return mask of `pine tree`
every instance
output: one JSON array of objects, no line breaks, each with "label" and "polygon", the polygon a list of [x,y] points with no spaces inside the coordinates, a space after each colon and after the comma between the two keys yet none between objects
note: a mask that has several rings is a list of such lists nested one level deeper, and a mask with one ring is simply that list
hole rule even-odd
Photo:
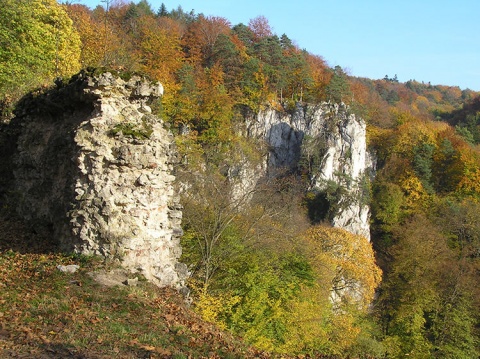
[{"label": "pine tree", "polygon": [[158,9],[157,16],[160,17],[166,17],[170,14],[169,13],[167,9],[165,4],[163,2],[160,6],[159,11]]}]

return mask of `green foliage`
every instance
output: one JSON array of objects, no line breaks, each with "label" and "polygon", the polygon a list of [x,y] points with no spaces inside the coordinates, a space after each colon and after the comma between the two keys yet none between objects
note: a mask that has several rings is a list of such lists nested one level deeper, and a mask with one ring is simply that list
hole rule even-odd
[{"label": "green foliage", "polygon": [[[218,203],[218,207],[204,207],[199,222],[194,222],[190,215],[187,220],[187,232],[182,241],[184,250],[183,260],[191,264],[194,271],[192,286],[197,299],[196,306],[205,319],[212,321],[241,335],[248,341],[265,350],[286,352],[290,349],[284,345],[292,327],[289,327],[292,314],[290,306],[304,285],[311,286],[315,278],[310,263],[303,257],[290,250],[282,253],[264,247],[252,246],[250,235],[246,232],[235,210],[227,205],[222,206]],[[257,212],[253,210],[248,216],[249,220],[255,222],[259,218],[252,218]],[[193,207],[199,217],[199,211],[198,204]],[[190,207],[192,202],[187,202],[185,206]],[[246,226],[251,228],[253,223]]]},{"label": "green foliage", "polygon": [[141,0],[136,4],[132,3],[129,5],[129,9],[127,10],[126,17],[127,19],[132,18],[144,16],[149,16],[153,15],[153,11],[150,4],[149,4],[147,0]]},{"label": "green foliage", "polygon": [[[388,356],[394,358],[408,357],[423,358],[465,358],[478,356],[478,316],[474,309],[478,304],[479,293],[475,289],[479,274],[472,269],[478,267],[478,260],[475,254],[478,247],[476,223],[477,219],[476,191],[477,171],[479,167],[478,154],[459,134],[471,139],[472,135],[467,126],[457,126],[457,134],[445,124],[423,121],[402,113],[394,132],[385,131],[383,136],[382,151],[387,154],[373,185],[372,220],[373,240],[384,270],[384,280],[379,291],[379,298],[376,304],[384,333],[383,343]],[[426,88],[420,87],[424,95],[428,95]],[[462,190],[462,186],[469,187],[467,191]]]},{"label": "green foliage", "polygon": [[168,15],[168,17],[169,17],[183,23],[188,24],[194,21],[197,17],[194,10],[192,9],[191,11],[187,12],[179,5],[176,9],[172,9]]},{"label": "green foliage", "polygon": [[328,199],[326,194],[322,192],[323,193],[308,192],[305,196],[304,200],[304,204],[307,209],[307,213],[310,220],[312,224],[318,224],[328,219],[328,215],[330,214],[330,203]]},{"label": "green foliage", "polygon": [[461,169],[457,167],[458,152],[454,147],[452,143],[448,138],[441,139],[441,140],[436,152],[435,153],[435,161],[436,163],[434,175],[435,174],[436,181],[435,185],[438,191],[443,192],[451,192],[455,191],[457,185],[460,180],[461,172],[460,174]]},{"label": "green foliage", "polygon": [[115,125],[111,132],[114,136],[120,133],[124,136],[128,136],[137,139],[149,139],[153,132],[153,128],[148,124],[144,120],[141,126],[137,126],[136,124],[132,123],[122,123]]},{"label": "green foliage", "polygon": [[472,133],[468,127],[464,126],[457,125],[456,127],[455,125],[455,129],[458,134],[464,138],[464,140],[471,144],[474,144],[475,142],[475,137]]},{"label": "green foliage", "polygon": [[423,143],[422,145],[418,146],[414,149],[413,167],[417,175],[420,179],[424,188],[428,193],[432,194],[434,191],[432,184],[432,176],[433,154],[435,149],[434,145],[427,143]]},{"label": "green foliage", "polygon": [[0,0],[0,96],[13,93],[16,97],[24,91],[51,80],[56,76],[68,76],[79,70],[80,41],[71,21],[63,8],[54,0],[43,1],[39,0],[28,1],[24,0],[15,1],[11,0]]},{"label": "green foliage", "polygon": [[405,199],[401,187],[393,183],[382,183],[376,182],[373,189],[372,216],[378,227],[384,231],[389,231],[402,220],[402,209]]},{"label": "green foliage", "polygon": [[337,65],[332,71],[332,77],[329,83],[326,88],[326,92],[328,99],[334,103],[349,102],[349,97],[351,94],[348,82],[347,77],[344,71],[341,67]]},{"label": "green foliage", "polygon": [[[326,144],[324,139],[320,136],[311,136],[305,135],[302,141],[301,152],[302,150],[298,166],[300,171],[306,175],[311,176],[320,166],[322,160],[325,154],[325,150]],[[293,107],[292,110],[294,110],[296,106],[296,103],[292,103]],[[287,107],[287,111],[289,110]]]},{"label": "green foliage", "polygon": [[473,309],[473,298],[469,286],[473,277],[462,277],[470,265],[458,259],[458,254],[448,246],[448,236],[441,232],[441,228],[435,225],[422,216],[417,216],[394,231],[397,242],[390,250],[394,258],[382,288],[379,302],[383,315],[387,350],[392,358],[398,358],[407,355],[418,358],[442,357],[461,358],[474,357],[478,354],[475,346],[478,339],[474,333],[475,323],[479,323],[477,314]]}]

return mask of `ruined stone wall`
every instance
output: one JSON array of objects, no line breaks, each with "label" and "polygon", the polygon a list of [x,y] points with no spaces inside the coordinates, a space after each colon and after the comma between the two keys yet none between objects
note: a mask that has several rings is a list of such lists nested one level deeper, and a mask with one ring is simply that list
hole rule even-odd
[{"label": "ruined stone wall", "polygon": [[13,180],[11,192],[18,213],[36,227],[50,232],[64,249],[86,254],[95,254],[120,261],[123,267],[143,275],[160,286],[181,286],[187,275],[186,267],[177,261],[181,254],[180,240],[182,211],[174,186],[173,166],[176,160],[173,136],[165,129],[161,120],[152,114],[149,105],[153,99],[162,95],[163,89],[160,83],[153,84],[137,75],[126,81],[109,73],[93,76],[82,73],[68,84],[38,96],[30,96],[23,101],[11,125],[17,128],[16,150],[12,158]]}]

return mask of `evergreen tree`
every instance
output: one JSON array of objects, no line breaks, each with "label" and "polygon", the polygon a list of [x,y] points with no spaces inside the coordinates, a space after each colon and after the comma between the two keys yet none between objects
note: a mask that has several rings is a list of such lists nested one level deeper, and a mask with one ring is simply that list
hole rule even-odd
[{"label": "evergreen tree", "polygon": [[291,40],[286,34],[282,34],[280,41],[281,45],[284,50],[290,50],[295,47],[294,46]]},{"label": "evergreen tree", "polygon": [[337,102],[335,103],[345,102],[351,94],[349,87],[348,79],[346,74],[342,68],[337,65],[332,71],[332,77],[329,83],[326,88],[326,93],[330,101]]},{"label": "evergreen tree", "polygon": [[169,13],[167,9],[165,4],[162,2],[160,6],[158,11],[157,12],[157,16],[160,17],[165,17],[169,15]]},{"label": "evergreen tree", "polygon": [[414,169],[417,175],[420,179],[424,188],[428,193],[432,194],[434,191],[433,186],[431,181],[432,177],[433,154],[435,150],[435,146],[431,144],[425,143],[414,149],[415,154],[413,164]]}]

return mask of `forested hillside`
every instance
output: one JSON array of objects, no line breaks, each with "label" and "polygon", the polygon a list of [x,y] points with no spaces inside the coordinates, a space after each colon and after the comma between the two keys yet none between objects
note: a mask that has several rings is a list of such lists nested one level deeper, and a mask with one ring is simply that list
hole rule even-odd
[{"label": "forested hillside", "polygon": [[[286,34],[274,34],[266,17],[255,17],[247,24],[231,24],[228,19],[164,7],[153,9],[146,0],[134,3],[106,1],[109,6],[90,9],[73,1],[61,6],[54,0],[0,0],[0,106],[3,123],[9,122],[18,100],[32,89],[39,93],[56,79],[57,86],[83,68],[92,73],[109,70],[122,76],[140,72],[163,84],[166,92],[153,108],[174,134],[181,159],[176,174],[195,196],[183,195],[183,259],[192,272],[190,283],[193,308],[207,320],[242,337],[262,350],[291,354],[322,354],[369,358],[477,358],[480,354],[480,92],[411,80],[401,84],[396,76],[375,80],[350,76],[341,66],[329,67],[328,60],[298,47]],[[344,102],[350,111],[367,122],[368,146],[376,161],[376,176],[366,185],[371,212],[371,241],[324,223],[325,218],[312,218],[312,212],[321,213],[321,206],[306,189],[305,167],[263,180],[252,193],[231,200],[232,185],[227,178],[237,162],[260,163],[267,150],[264,144],[244,136],[244,119],[267,107],[290,113],[298,103]]]}]

